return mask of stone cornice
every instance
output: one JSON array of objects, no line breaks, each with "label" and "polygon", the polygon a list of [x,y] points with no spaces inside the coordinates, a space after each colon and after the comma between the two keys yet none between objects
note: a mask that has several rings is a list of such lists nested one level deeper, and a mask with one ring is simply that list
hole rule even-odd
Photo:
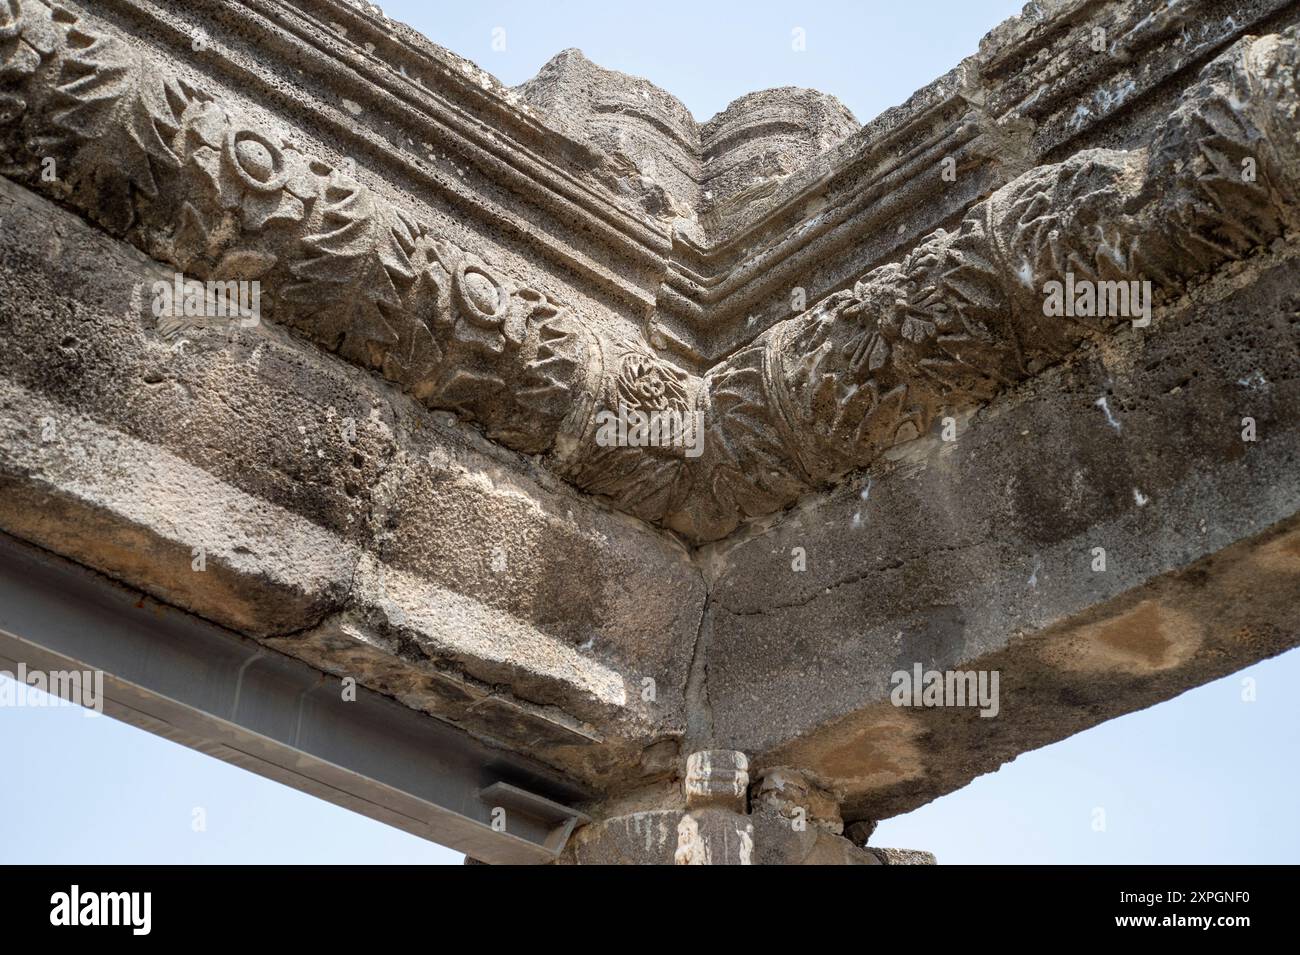
[{"label": "stone cornice", "polygon": [[[364,107],[363,118],[380,117],[368,129],[337,103],[294,88],[295,108],[308,107],[353,158],[373,159],[382,175],[396,163],[419,185],[436,191],[487,228],[532,247],[557,268],[573,272],[630,307],[657,353],[699,375],[787,316],[793,288],[811,303],[848,286],[863,269],[898,258],[934,228],[954,222],[971,204],[1031,165],[1062,159],[1070,148],[1140,142],[1143,128],[1114,119],[1150,99],[1167,102],[1169,82],[1246,33],[1294,15],[1295,0],[1198,0],[1171,10],[1153,0],[1117,4],[1075,0],[1033,5],[992,32],[962,65],[790,173],[773,177],[760,196],[731,202],[724,212],[686,211],[701,227],[683,228],[671,209],[651,214],[631,160],[556,130],[556,118],[530,106],[525,92],[504,87],[485,71],[358,1],[341,0],[197,0],[180,13],[152,0],[106,0],[106,7],[132,10],[139,23],[155,22],[167,30],[181,59],[195,31],[216,26],[251,37],[259,54],[280,53],[287,70],[325,79],[340,98]],[[416,130],[465,157],[481,184],[402,148],[401,139]],[[702,170],[711,146],[707,133],[726,113],[699,128],[679,131],[676,138],[700,160],[695,183],[701,193],[710,183]],[[281,96],[276,71],[237,65],[227,66],[233,83]],[[943,158],[953,157],[961,174],[957,184],[943,184],[936,173]],[[661,130],[693,122],[680,104],[658,123]],[[1106,30],[1107,54],[1084,56],[1095,29]],[[675,103],[648,82],[622,77]]]},{"label": "stone cornice", "polygon": [[439,125],[439,132],[462,134],[456,144],[481,151],[484,170],[500,175],[503,184],[545,196],[552,205],[550,211],[560,220],[577,208],[591,219],[583,224],[628,257],[661,256],[667,249],[667,230],[593,181],[592,170],[598,161],[586,147],[549,128],[510,91],[473,64],[437,47],[412,31],[393,32],[392,24],[341,0],[290,0],[301,21],[289,26],[282,0],[239,0],[243,5],[270,20],[285,23],[297,42],[315,45],[324,56],[347,62],[358,73],[353,88],[377,85]]},{"label": "stone cornice", "polygon": [[[531,249],[559,269],[571,271],[641,314],[649,312],[670,245],[668,229],[606,191],[590,172],[597,161],[589,149],[551,130],[511,102],[509,92],[464,61],[436,53],[432,44],[413,45],[411,36],[395,34],[384,22],[339,0],[196,0],[180,9],[151,0],[105,0],[94,9],[127,25],[146,27],[180,63],[193,62],[230,84],[324,132],[337,154],[382,177],[398,177],[447,200],[462,215]],[[311,76],[316,82],[285,87],[285,75]],[[202,34],[208,45],[201,54],[192,49],[194,38]]]},{"label": "stone cornice", "polygon": [[[328,81],[330,92],[382,118],[373,134],[328,98],[305,104],[308,88],[294,89],[295,107],[309,106],[351,154],[402,170],[490,228],[535,248],[547,262],[584,277],[649,321],[646,338],[661,355],[700,374],[786,316],[794,287],[812,302],[847,286],[861,270],[901,256],[933,228],[953,222],[971,204],[1030,165],[1062,158],[1067,148],[1114,143],[1117,112],[1126,112],[1231,41],[1296,7],[1294,0],[1197,0],[1172,12],[1149,0],[1120,5],[1074,0],[1032,6],[985,37],[978,54],[840,143],[769,181],[761,196],[731,201],[725,213],[685,210],[700,228],[683,228],[671,209],[649,214],[628,157],[610,157],[599,144],[579,141],[588,113],[575,116],[573,136],[555,130],[557,118],[529,105],[526,89],[506,89],[487,72],[381,15],[375,7],[346,0],[200,0],[178,15],[149,0],[108,0],[108,5],[135,9],[138,21],[169,25],[179,57],[197,29],[223,26],[254,38],[259,55],[279,50],[286,66]],[[680,104],[650,84],[589,65],[603,77],[617,77],[676,105],[656,120],[662,134],[689,123],[675,135],[683,149],[696,152],[695,187],[703,195],[710,129],[736,113],[743,117],[746,97],[699,129]],[[401,139],[417,128],[467,158],[484,182],[466,181],[458,165],[447,171],[402,149]],[[231,64],[231,80],[274,96],[280,84],[275,72]],[[1111,55],[1080,56],[1094,29],[1105,29]],[[940,183],[936,170],[946,156],[957,161],[961,184]],[[527,207],[493,201],[501,188]],[[1134,143],[1141,127],[1122,133]]]},{"label": "stone cornice", "polygon": [[[1171,11],[1152,3],[1069,2],[1033,5],[986,37],[978,54],[781,181],[769,197],[742,205],[704,242],[681,232],[659,306],[676,320],[662,330],[677,352],[707,368],[789,314],[790,290],[800,287],[811,302],[850,284],[856,271],[901,257],[931,230],[954,221],[973,203],[1030,166],[1062,159],[1082,147],[1140,144],[1146,134],[1142,124],[1116,119],[1163,105],[1169,84],[1249,32],[1268,32],[1294,19],[1297,5],[1289,0],[1256,4],[1195,1]],[[943,158],[952,157],[960,174],[955,183],[943,183],[938,172]],[[1092,30],[1105,30],[1107,54],[1090,55]]]},{"label": "stone cornice", "polygon": [[[143,0],[111,0],[103,5],[124,22],[102,22],[41,0],[9,0],[0,8],[4,85],[3,150],[6,174],[58,198],[156,258],[201,279],[262,282],[266,315],[392,382],[430,406],[459,412],[511,449],[541,455],[574,486],[695,541],[718,540],[747,519],[771,514],[928,429],[937,416],[973,406],[1060,359],[1085,338],[1127,324],[1128,318],[1045,316],[1042,289],[1052,281],[1148,281],[1169,290],[1294,230],[1300,211],[1295,32],[1238,42],[1211,63],[1170,114],[1129,149],[1086,149],[1061,162],[1030,167],[961,214],[952,231],[931,231],[900,261],[859,273],[852,286],[771,327],[701,375],[686,373],[657,357],[650,341],[611,322],[591,319],[572,300],[473,252],[398,190],[380,191],[301,131],[290,132],[156,48],[129,40],[123,23],[145,15],[168,44],[193,36],[193,26]],[[601,439],[599,412],[621,408],[702,416],[701,456],[677,447],[613,447]],[[286,54],[267,38],[286,29],[247,13],[256,6],[282,22],[291,10],[265,0],[207,1],[189,7],[257,26],[258,52]],[[223,76],[272,101],[282,97],[247,69],[248,52],[232,42],[209,56]],[[355,117],[349,143],[385,149],[377,132]],[[377,95],[393,109],[398,95],[377,81],[352,113],[364,113]],[[331,134],[347,123],[337,108],[316,103],[313,124],[332,110]],[[326,70],[312,48],[295,41],[299,61]],[[340,71],[337,82],[365,84]],[[484,200],[486,219],[501,211]]]}]

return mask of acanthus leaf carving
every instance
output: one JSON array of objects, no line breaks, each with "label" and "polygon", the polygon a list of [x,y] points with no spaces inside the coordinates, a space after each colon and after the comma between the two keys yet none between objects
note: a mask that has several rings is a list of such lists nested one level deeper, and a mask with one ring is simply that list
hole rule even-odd
[{"label": "acanthus leaf carving", "polygon": [[312,335],[343,356],[370,367],[380,367],[384,352],[400,342],[396,326],[404,309],[403,292],[416,281],[417,269],[411,259],[418,239],[414,223],[379,202],[372,192],[334,170],[321,191],[318,229],[301,238],[307,256],[288,266],[293,279],[281,292],[282,299],[294,309],[293,323],[310,330]]}]

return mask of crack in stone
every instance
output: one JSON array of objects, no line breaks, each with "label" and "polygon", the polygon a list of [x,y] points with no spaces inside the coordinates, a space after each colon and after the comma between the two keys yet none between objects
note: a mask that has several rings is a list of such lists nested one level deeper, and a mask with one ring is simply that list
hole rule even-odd
[{"label": "crack in stone", "polygon": [[710,634],[709,606],[712,599],[712,590],[706,587],[705,597],[701,610],[684,697],[686,712],[686,740],[691,751],[707,748],[712,743],[714,732],[713,712],[708,690],[708,676],[707,645]]},{"label": "crack in stone", "polygon": [[820,586],[805,598],[771,605],[766,607],[749,610],[737,610],[727,606],[719,601],[718,608],[733,617],[746,617],[765,616],[782,611],[802,608],[835,590],[861,582],[875,574],[898,570],[917,560],[928,559],[940,554],[949,554],[985,546],[992,541],[985,540],[967,544],[938,546],[924,553],[893,559],[857,574]]}]

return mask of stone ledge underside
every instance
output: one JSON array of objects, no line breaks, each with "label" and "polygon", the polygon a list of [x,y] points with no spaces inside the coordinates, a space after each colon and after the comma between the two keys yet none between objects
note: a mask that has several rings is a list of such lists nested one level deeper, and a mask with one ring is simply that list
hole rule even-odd
[{"label": "stone ledge underside", "polygon": [[[748,751],[756,773],[781,765],[798,767],[844,797],[844,817],[884,818],[915,808],[1034,748],[1165,699],[1300,644],[1300,246],[1294,248],[1217,278],[1156,317],[1153,325],[1093,346],[961,423],[955,443],[932,437],[914,443],[837,493],[806,501],[767,530],[704,550],[711,591],[702,635],[716,744]],[[927,670],[1000,670],[1001,712],[983,719],[972,709],[899,708],[890,704],[891,676],[918,663]],[[1243,418],[1253,418],[1257,441],[1242,441]],[[791,571],[796,546],[806,553],[807,571]],[[1093,571],[1097,547],[1105,549],[1105,572]]]}]

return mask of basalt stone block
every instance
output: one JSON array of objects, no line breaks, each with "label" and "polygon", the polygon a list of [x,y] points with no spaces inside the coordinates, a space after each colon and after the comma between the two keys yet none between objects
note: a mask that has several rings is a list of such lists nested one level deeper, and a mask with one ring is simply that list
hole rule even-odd
[{"label": "basalt stone block", "polygon": [[[954,440],[944,440],[942,425],[833,494],[809,499],[764,531],[738,538],[709,553],[708,692],[717,741],[747,751],[760,775],[769,766],[800,766],[843,797],[846,813],[878,819],[914,807],[1021,752],[1220,676],[1297,644],[1295,562],[1288,558],[1297,522],[1297,382],[1295,249],[1288,246],[1208,283],[1113,342],[1084,350],[971,418],[955,418]],[[1000,674],[997,715],[983,718],[978,707],[895,706],[896,673],[911,674],[919,663],[926,671]]]}]

